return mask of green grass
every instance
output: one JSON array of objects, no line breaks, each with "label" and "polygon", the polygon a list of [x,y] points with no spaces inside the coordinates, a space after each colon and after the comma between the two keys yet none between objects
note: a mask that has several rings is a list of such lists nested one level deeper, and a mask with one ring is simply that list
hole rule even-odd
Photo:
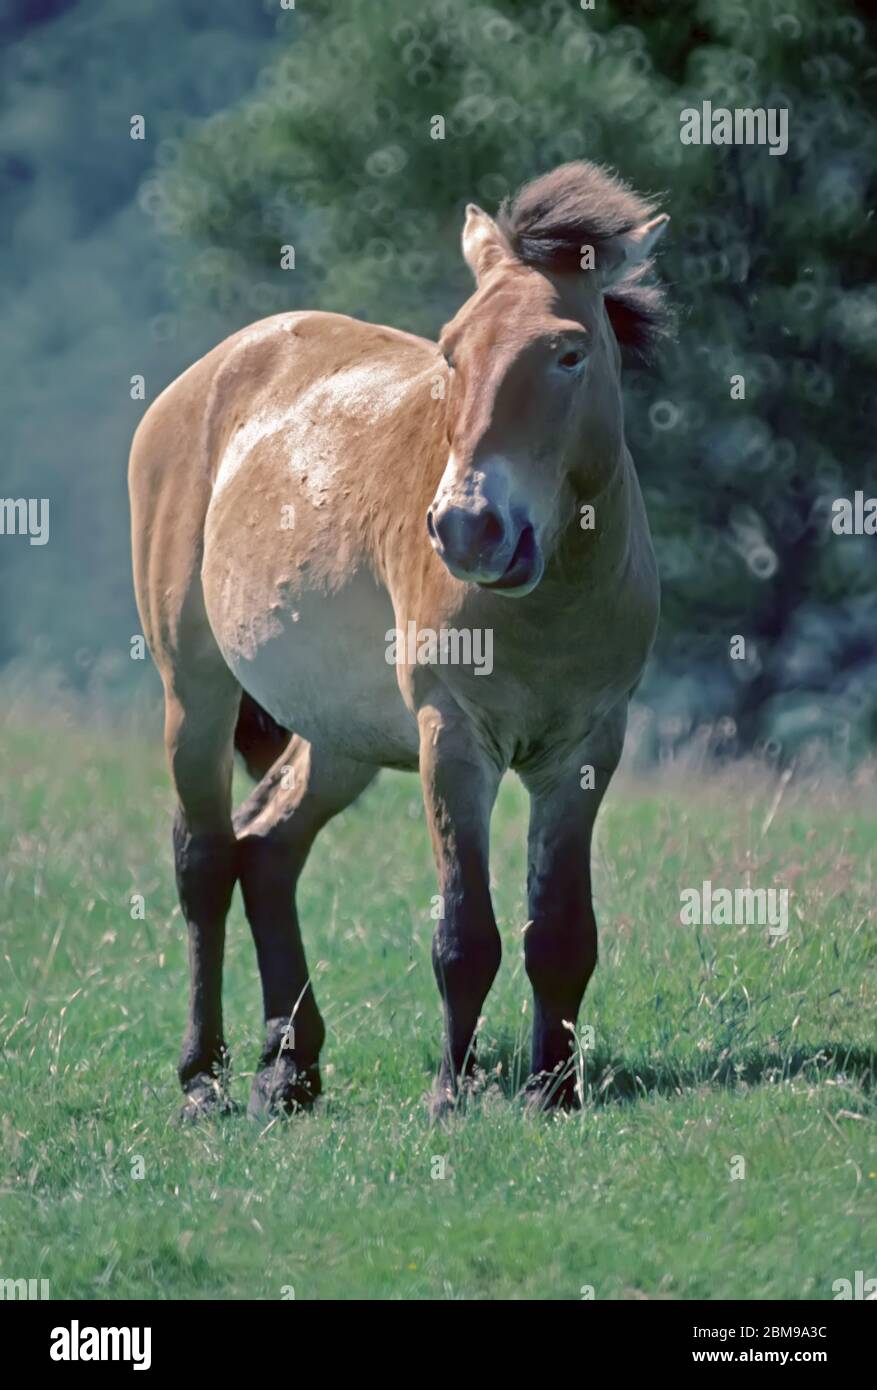
[{"label": "green grass", "polygon": [[[169,857],[170,795],[158,740],[15,716],[2,730],[0,941],[4,958],[0,1012],[0,1277],[49,1277],[53,1298],[280,1298],[290,1284],[297,1298],[578,1298],[585,1284],[600,1298],[831,1298],[833,1279],[877,1275],[877,1155],[874,1150],[875,894],[877,827],[873,794],[813,778],[787,788],[764,830],[778,785],[766,773],[666,774],[613,787],[599,827],[595,874],[602,957],[580,1019],[595,1028],[583,1111],[551,1118],[526,1116],[517,1093],[524,1072],[530,1003],[521,955],[526,799],[514,778],[504,784],[493,824],[495,898],[504,940],[504,964],[487,1004],[480,1048],[484,1089],[447,1127],[430,1128],[422,1099],[438,1066],[438,1004],[429,961],[433,875],[417,780],[389,774],[320,837],[299,892],[305,938],[329,1035],[323,1057],[325,1097],[314,1114],[261,1129],[241,1118],[180,1130],[175,1065],[186,1005],[185,945]],[[764,928],[680,926],[679,891],[710,877],[717,886],[743,886],[748,869],[755,884],[794,887],[789,938],[771,941]],[[260,1038],[260,995],[249,931],[237,899],[229,921],[225,1018],[234,1060],[233,1093],[244,1104]],[[129,897],[145,895],[146,920],[131,920]],[[732,1156],[746,1159],[746,1179],[729,1181]],[[447,1177],[431,1178],[434,1158],[446,1159]]]}]

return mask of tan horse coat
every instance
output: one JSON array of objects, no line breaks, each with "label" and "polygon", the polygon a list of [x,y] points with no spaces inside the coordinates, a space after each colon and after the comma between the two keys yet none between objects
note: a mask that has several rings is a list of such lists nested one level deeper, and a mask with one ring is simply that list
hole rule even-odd
[{"label": "tan horse coat", "polygon": [[[320,312],[282,313],[235,334],[182,375],[152,404],[135,436],[130,467],[134,576],[143,629],[165,685],[167,747],[179,804],[175,835],[178,881],[189,933],[193,992],[180,1072],[190,1114],[224,1102],[221,973],[224,920],[234,883],[240,880],[262,970],[267,1040],[250,1107],[254,1112],[306,1103],[319,1089],[318,1057],[324,1030],[310,986],[294,903],[295,883],[320,825],[357,796],[381,767],[420,768],[445,910],[436,934],[434,962],[445,1009],[445,1046],[436,1104],[447,1104],[470,1063],[474,1028],[500,957],[488,885],[488,824],[499,779],[509,766],[519,771],[532,796],[526,962],[535,993],[534,1094],[568,1090],[569,1030],[597,955],[588,863],[592,820],[621,752],[628,699],[642,672],[658,619],[658,581],[640,491],[623,435],[619,350],[604,301],[606,288],[647,255],[667,219],[636,222],[593,238],[598,267],[589,273],[526,264],[514,250],[514,206],[506,229],[470,206],[463,243],[478,288],[435,344],[402,332]],[[232,820],[231,767],[242,690],[294,737],[251,795]],[[493,669],[444,662],[390,664],[392,632],[489,633]],[[547,177],[585,180],[581,197],[625,196],[635,218],[652,210],[599,172],[581,164]],[[587,506],[593,507],[594,528],[581,525]]]}]

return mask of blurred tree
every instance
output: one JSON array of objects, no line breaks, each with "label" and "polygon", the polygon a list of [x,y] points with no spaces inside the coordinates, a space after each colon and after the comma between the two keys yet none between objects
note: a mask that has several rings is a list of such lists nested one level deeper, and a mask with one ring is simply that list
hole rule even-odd
[{"label": "blurred tree", "polygon": [[[177,324],[175,288],[152,221],[138,201],[139,186],[163,141],[248,93],[274,42],[274,17],[238,0],[151,0],[148,5],[119,5],[118,0],[0,0],[0,306],[1,495],[50,501],[50,543],[32,548],[24,537],[0,537],[0,665],[31,663],[46,689],[52,684],[45,668],[54,665],[73,686],[109,696],[147,684],[151,663],[131,662],[128,643],[139,628],[131,584],[126,459],[133,431],[150,399],[234,325],[205,306]],[[130,118],[145,113],[146,140],[130,139]],[[131,398],[131,376],[145,376],[146,400]]]},{"label": "blurred tree", "polygon": [[[234,323],[292,306],[319,306],[387,322],[432,336],[471,289],[458,249],[463,205],[473,198],[492,209],[525,179],[580,156],[613,165],[642,192],[660,192],[674,219],[660,269],[681,312],[679,332],[655,368],[628,373],[628,433],[647,496],[663,577],[665,618],[645,695],[671,739],[709,720],[727,744],[775,740],[787,751],[814,734],[832,740],[837,750],[877,733],[877,537],[836,537],[830,526],[831,501],[860,489],[877,494],[873,456],[873,374],[877,356],[873,200],[877,131],[872,92],[877,60],[873,35],[853,5],[805,0],[683,0],[668,9],[649,0],[600,0],[592,13],[571,0],[496,0],[491,7],[455,0],[412,5],[409,0],[315,0],[295,12],[278,11],[276,54],[250,96],[167,147],[142,195],[165,233],[180,238],[174,286],[184,304],[209,301]],[[787,108],[790,149],[779,157],[765,147],[682,145],[679,113],[707,99],[716,107]],[[728,644],[735,633],[747,637],[749,660],[731,661]],[[280,270],[280,246],[295,246],[295,271]],[[732,399],[731,377],[744,377],[745,399]]]}]

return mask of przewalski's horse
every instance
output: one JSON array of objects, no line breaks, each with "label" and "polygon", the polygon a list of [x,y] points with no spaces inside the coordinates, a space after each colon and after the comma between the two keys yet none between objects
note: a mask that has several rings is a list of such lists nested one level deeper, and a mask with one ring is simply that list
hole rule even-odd
[{"label": "przewalski's horse", "polygon": [[[586,163],[575,162],[527,185],[496,220],[469,204],[461,244],[477,288],[434,342],[323,311],[282,313],[235,334],[190,368],[154,402],[136,433],[130,466],[135,584],[143,629],[165,685],[167,750],[178,801],[174,840],[179,895],[189,934],[191,1008],[179,1070],[189,1114],[224,1106],[221,982],[225,919],[236,880],[240,882],[261,972],[267,1035],[249,1106],[254,1115],[306,1105],[320,1090],[318,1060],[325,1029],[312,991],[295,908],[295,886],[319,828],[361,794],[381,767],[420,769],[443,906],[432,958],[444,1009],[444,1049],[435,1107],[449,1104],[471,1065],[475,1027],[501,958],[487,874],[489,821],[500,778],[511,766],[531,795],[525,964],[534,992],[531,1095],[567,1095],[570,1030],[598,954],[589,867],[594,818],[622,751],[628,702],[643,670],[656,628],[660,589],[642,498],[623,432],[619,344],[641,347],[659,326],[661,297],[639,279],[666,221],[618,180]],[[391,638],[412,631],[492,640],[492,666],[449,662],[450,646],[420,645],[420,660]],[[233,816],[230,779],[236,742],[259,784]]]}]

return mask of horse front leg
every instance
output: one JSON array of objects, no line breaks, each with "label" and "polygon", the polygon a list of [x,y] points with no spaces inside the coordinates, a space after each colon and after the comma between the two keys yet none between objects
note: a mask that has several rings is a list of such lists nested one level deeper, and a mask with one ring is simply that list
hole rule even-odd
[{"label": "horse front leg", "polygon": [[623,711],[616,711],[578,750],[576,756],[549,772],[541,769],[538,776],[523,775],[532,799],[528,844],[528,924],[524,936],[525,967],[533,989],[534,1004],[531,1071],[527,1086],[529,1103],[538,1108],[574,1102],[575,1078],[570,1056],[574,1041],[570,1026],[576,1023],[581,1002],[597,961],[597,930],[592,898],[591,869],[591,840],[597,812],[621,754],[626,720],[626,701]]},{"label": "horse front leg", "polygon": [[501,946],[489,891],[488,845],[490,816],[501,774],[480,744],[474,727],[455,709],[430,704],[419,709],[421,779],[439,881],[441,915],[434,936],[432,954],[434,972],[443,1003],[444,1021],[443,1057],[438,1082],[432,1098],[432,1113],[437,1117],[454,1105],[460,1084],[474,1067],[474,1035],[484,1002],[499,967]]}]

